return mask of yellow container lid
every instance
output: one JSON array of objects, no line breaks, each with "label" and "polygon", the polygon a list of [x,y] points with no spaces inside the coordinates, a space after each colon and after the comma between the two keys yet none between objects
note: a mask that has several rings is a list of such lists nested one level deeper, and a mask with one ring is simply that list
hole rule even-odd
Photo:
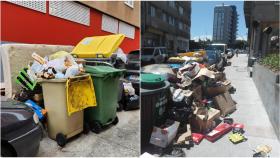
[{"label": "yellow container lid", "polygon": [[117,35],[98,36],[91,37],[87,37],[85,38],[76,45],[72,52],[73,55],[75,55],[80,58],[95,58],[100,57],[107,58],[111,57],[112,53],[114,53],[122,42],[124,40],[125,36],[124,34],[115,34]]}]

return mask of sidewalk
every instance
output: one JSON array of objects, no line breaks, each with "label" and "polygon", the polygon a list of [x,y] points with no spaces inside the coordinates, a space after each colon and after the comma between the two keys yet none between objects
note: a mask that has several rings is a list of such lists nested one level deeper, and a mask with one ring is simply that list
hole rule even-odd
[{"label": "sidewalk", "polygon": [[245,126],[245,135],[248,139],[247,141],[239,144],[235,145],[228,140],[228,135],[230,134],[225,135],[214,143],[209,142],[205,138],[199,145],[195,145],[195,146],[189,150],[184,149],[187,157],[193,157],[197,156],[226,157],[230,156],[239,157],[243,156],[248,157],[253,157],[253,150],[257,145],[268,145],[272,147],[272,151],[269,155],[272,157],[279,157],[280,153],[279,148],[280,148],[280,144],[270,122],[264,107],[263,106],[252,78],[249,77],[249,73],[247,71],[247,60],[248,58],[246,54],[241,54],[237,57],[234,57],[231,59],[232,65],[227,67],[225,71],[227,77],[232,83],[232,84],[236,89],[236,93],[232,95],[233,99],[237,102],[237,109],[231,116],[235,122],[239,123],[243,123]]},{"label": "sidewalk", "polygon": [[118,112],[119,122],[116,126],[112,126],[99,134],[97,134],[90,132],[86,135],[85,134],[81,134],[76,137],[68,142],[64,148],[59,147],[55,141],[47,137],[49,136],[44,137],[40,143],[40,147],[37,156],[44,157],[102,157],[106,156],[115,157],[123,156],[135,157],[139,155],[140,143],[140,134],[139,121],[140,113],[138,109],[133,111],[128,111]]}]

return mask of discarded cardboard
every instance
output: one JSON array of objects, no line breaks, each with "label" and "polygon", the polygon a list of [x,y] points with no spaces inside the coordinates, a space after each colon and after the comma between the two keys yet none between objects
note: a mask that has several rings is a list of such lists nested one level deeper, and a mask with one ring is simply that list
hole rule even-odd
[{"label": "discarded cardboard", "polygon": [[204,137],[211,142],[214,142],[222,136],[228,132],[232,129],[231,125],[230,125],[226,123],[223,123],[219,125]]},{"label": "discarded cardboard", "polygon": [[223,93],[225,94],[221,94],[215,97],[214,98],[214,103],[217,108],[221,111],[221,116],[225,117],[227,114],[231,113],[236,109],[236,105],[234,101],[232,100],[231,95],[227,92]]},{"label": "discarded cardboard", "polygon": [[224,72],[217,72],[213,75],[215,75],[215,81],[225,81],[226,80],[226,76]]},{"label": "discarded cardboard", "polygon": [[200,85],[201,86],[197,86],[193,91],[193,95],[195,98],[195,99],[199,101],[202,100],[202,86]]},{"label": "discarded cardboard", "polygon": [[226,92],[227,91],[227,87],[223,85],[216,87],[207,87],[207,91],[206,89],[208,96],[212,97],[215,96],[216,96],[220,94],[222,94]]},{"label": "discarded cardboard", "polygon": [[198,78],[202,76],[205,76],[209,78],[213,78],[214,80],[215,76],[215,72],[213,71],[211,71],[206,68],[201,68],[199,72],[197,74],[193,79],[194,81],[197,77]]},{"label": "discarded cardboard", "polygon": [[191,140],[192,136],[191,138],[192,134],[190,124],[187,124],[187,131],[180,136],[177,141],[177,144],[181,144],[186,142],[185,141]]},{"label": "discarded cardboard", "polygon": [[151,133],[150,143],[157,146],[164,148],[168,146],[172,141],[175,137],[177,133],[178,128],[180,123],[176,121],[174,121],[174,122],[171,126],[164,128],[154,127],[153,130],[152,135]]},{"label": "discarded cardboard", "polygon": [[192,127],[194,127],[198,132],[202,132],[203,133],[212,128],[214,120],[220,117],[220,110],[219,110],[212,108],[211,108],[207,110],[207,108],[197,108],[194,112],[195,116],[191,121]]}]

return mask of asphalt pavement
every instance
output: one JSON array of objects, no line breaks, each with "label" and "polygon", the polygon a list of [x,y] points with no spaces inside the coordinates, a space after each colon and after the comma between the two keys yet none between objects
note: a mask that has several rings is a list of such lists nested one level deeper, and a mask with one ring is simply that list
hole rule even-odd
[{"label": "asphalt pavement", "polygon": [[280,144],[274,131],[257,90],[255,85],[247,70],[247,63],[248,57],[244,54],[239,54],[238,58],[236,56],[231,59],[232,65],[226,67],[225,71],[227,79],[229,79],[236,90],[235,94],[232,94],[232,98],[237,102],[237,110],[229,116],[237,123],[243,123],[245,126],[245,131],[244,135],[249,139],[247,141],[235,145],[229,141],[228,137],[229,133],[225,135],[220,139],[213,143],[212,143],[205,139],[198,145],[196,145],[189,150],[183,149],[187,157],[252,157],[254,152],[253,153],[253,149],[260,145],[267,145],[272,147],[272,151],[269,155],[272,157],[280,157]]}]

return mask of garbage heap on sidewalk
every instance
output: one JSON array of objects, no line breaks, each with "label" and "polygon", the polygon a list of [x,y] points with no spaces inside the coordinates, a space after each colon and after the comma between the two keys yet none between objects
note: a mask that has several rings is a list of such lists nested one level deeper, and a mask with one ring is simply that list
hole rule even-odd
[{"label": "garbage heap on sidewalk", "polygon": [[[206,65],[191,61],[180,66],[173,66],[174,75],[167,78],[170,84],[168,95],[170,100],[165,106],[165,112],[160,116],[165,118],[164,121],[158,121],[153,127],[149,143],[161,148],[174,147],[180,147],[189,148],[195,144],[199,144],[204,138],[211,142],[215,142],[219,138],[233,129],[233,132],[229,140],[236,144],[245,140],[242,134],[244,125],[235,122],[228,116],[236,110],[236,103],[231,96],[235,91],[235,89],[227,79],[225,73],[217,71],[213,66],[206,67]],[[142,104],[141,107],[145,106],[141,100]]]}]

